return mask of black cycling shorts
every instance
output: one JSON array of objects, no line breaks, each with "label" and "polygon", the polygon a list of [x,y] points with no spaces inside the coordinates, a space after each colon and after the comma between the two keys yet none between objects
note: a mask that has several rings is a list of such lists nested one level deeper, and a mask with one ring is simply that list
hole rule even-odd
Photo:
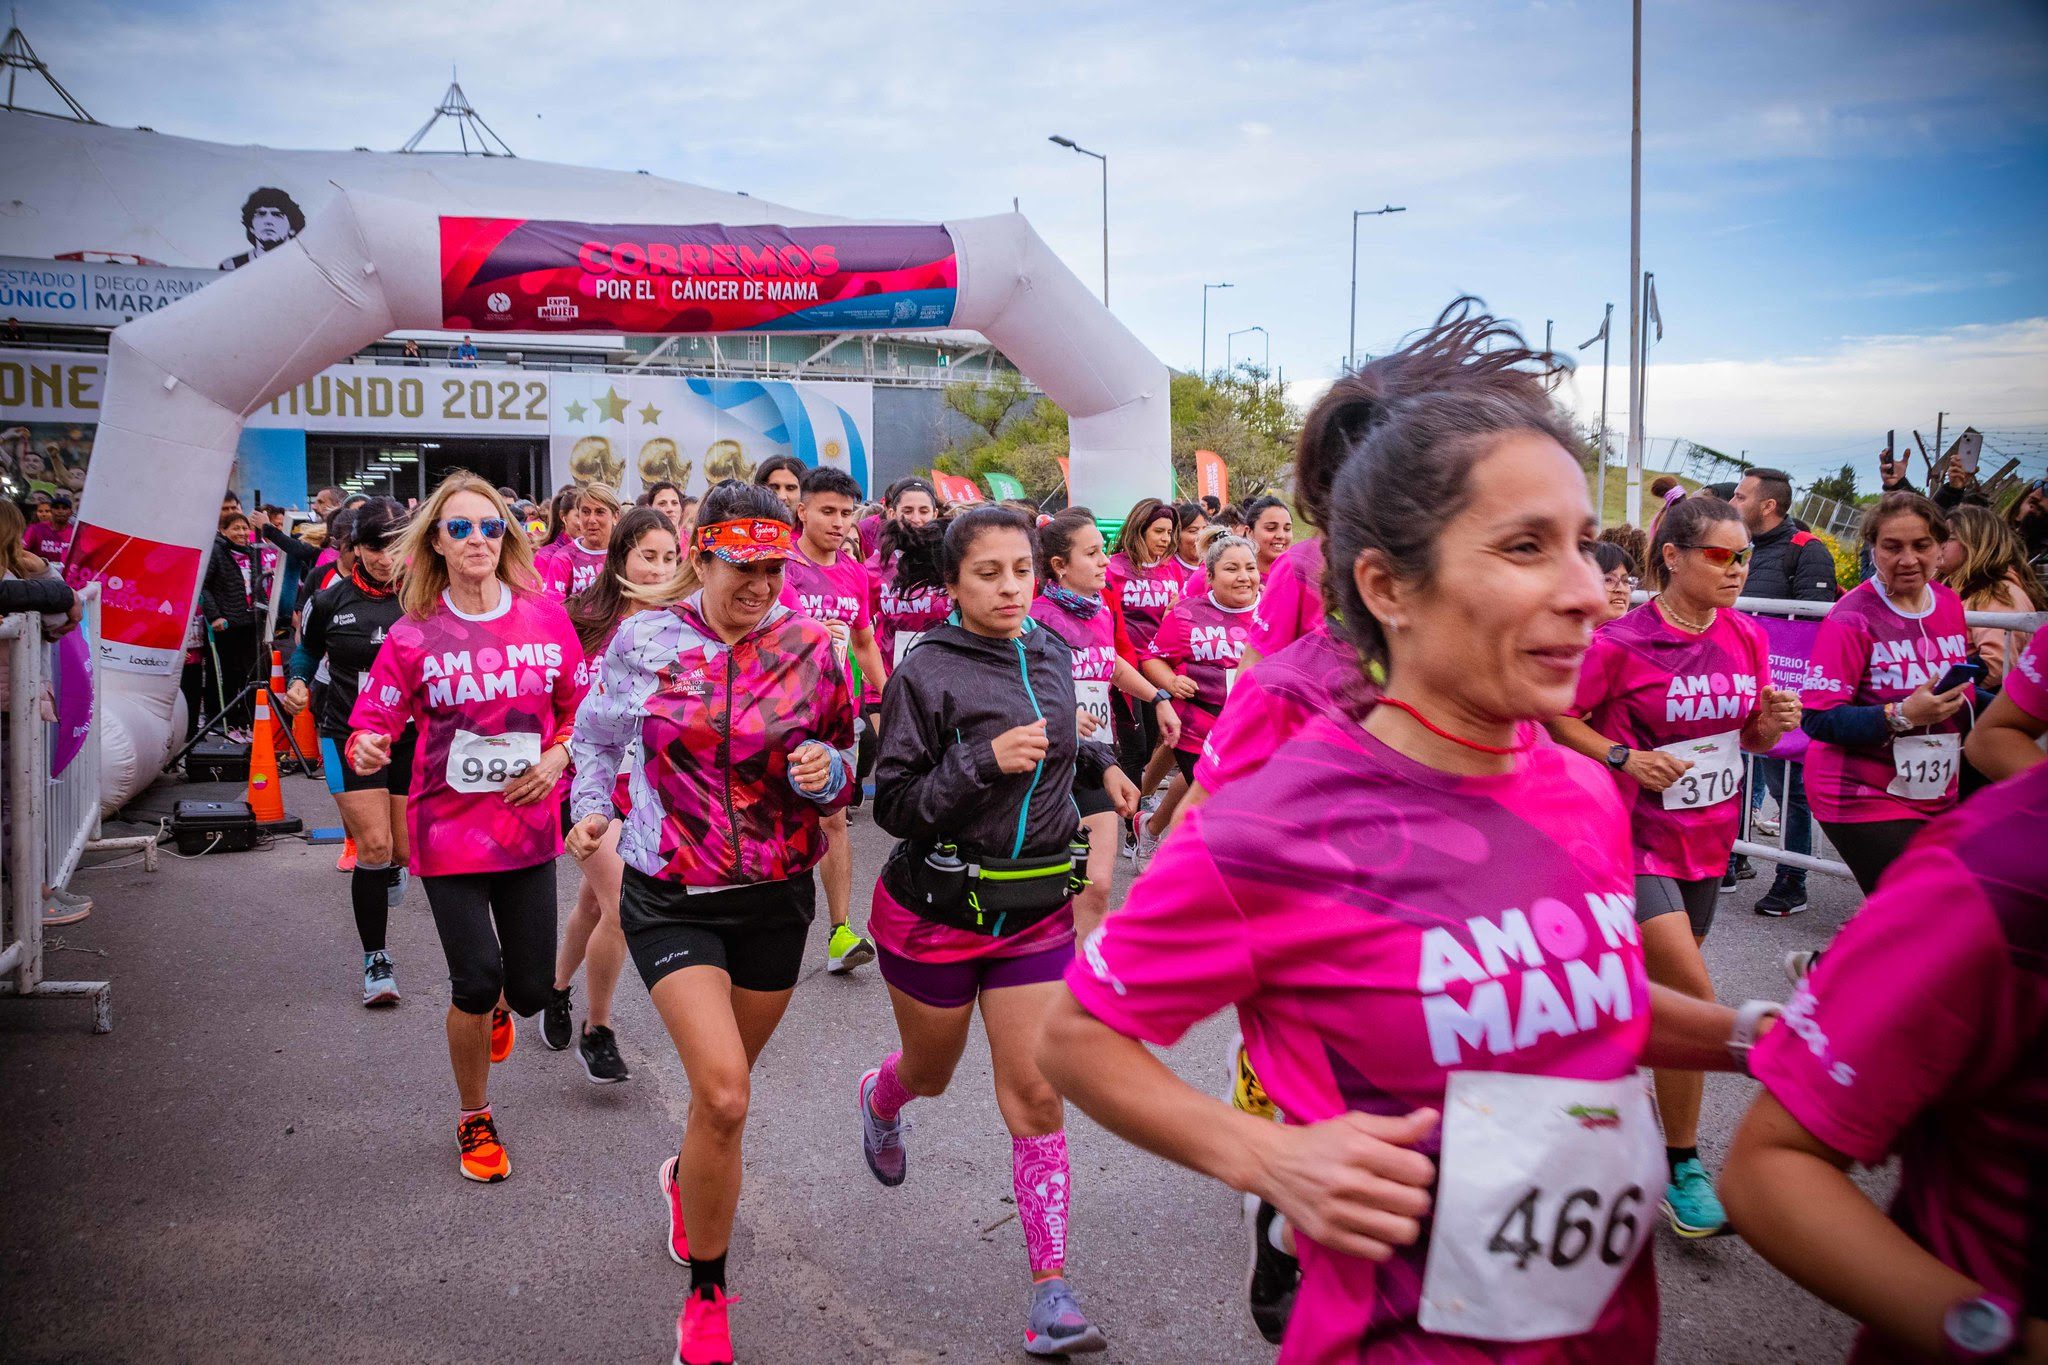
[{"label": "black cycling shorts", "polygon": [[809,871],[784,881],[693,894],[681,884],[647,876],[629,865],[624,869],[620,900],[620,920],[632,958],[650,992],[663,977],[692,966],[713,966],[725,971],[736,988],[765,992],[791,990],[799,980],[809,929],[816,912],[816,881]]},{"label": "black cycling shorts", "polygon": [[[323,763],[335,762],[341,774],[341,792],[386,791],[397,797],[409,797],[417,742],[417,731],[409,725],[391,746],[389,764],[370,775],[359,775],[345,757],[348,736],[323,736]],[[332,745],[332,755],[325,752],[328,745]]]}]

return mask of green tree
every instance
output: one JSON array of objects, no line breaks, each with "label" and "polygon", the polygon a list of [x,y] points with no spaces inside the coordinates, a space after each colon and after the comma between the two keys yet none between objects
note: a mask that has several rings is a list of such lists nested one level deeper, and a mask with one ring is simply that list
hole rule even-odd
[{"label": "green tree", "polygon": [[1809,492],[1846,505],[1856,504],[1858,496],[1856,486],[1857,478],[1855,466],[1846,462],[1836,474],[1816,479],[1809,488]]}]

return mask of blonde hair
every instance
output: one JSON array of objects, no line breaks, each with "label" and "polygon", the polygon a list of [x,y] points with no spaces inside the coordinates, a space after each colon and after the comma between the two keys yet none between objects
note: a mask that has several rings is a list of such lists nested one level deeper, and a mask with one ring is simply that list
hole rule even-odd
[{"label": "blonde hair", "polygon": [[578,488],[574,504],[579,508],[588,503],[594,503],[609,509],[615,517],[621,513],[622,505],[620,498],[612,487],[601,483],[584,484]]},{"label": "blonde hair", "polygon": [[0,499],[0,568],[20,579],[40,577],[47,573],[49,566],[45,560],[27,549],[23,542],[27,523],[19,506],[10,500]]},{"label": "blonde hair", "polygon": [[435,542],[446,505],[456,494],[473,493],[491,502],[495,516],[507,522],[507,533],[500,538],[496,575],[509,590],[524,594],[537,590],[532,550],[523,534],[516,534],[511,512],[495,487],[469,471],[458,470],[448,475],[410,519],[391,548],[396,563],[401,564],[399,600],[405,614],[421,621],[433,615],[451,579],[446,564]]},{"label": "blonde hair", "polygon": [[1959,595],[1970,610],[2001,610],[2004,606],[2004,585],[2015,580],[2035,610],[2048,601],[2041,582],[2028,563],[2018,537],[2002,519],[1990,509],[1965,503],[1947,512],[1949,534],[1962,545],[1965,555],[1955,570],[1938,578]]}]

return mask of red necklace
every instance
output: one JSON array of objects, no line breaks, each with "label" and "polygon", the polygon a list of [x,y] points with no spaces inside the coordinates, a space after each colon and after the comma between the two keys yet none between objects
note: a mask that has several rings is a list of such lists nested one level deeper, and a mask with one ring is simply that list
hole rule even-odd
[{"label": "red necklace", "polygon": [[1395,707],[1409,715],[1426,729],[1441,738],[1479,752],[1500,756],[1509,756],[1523,752],[1530,748],[1534,741],[1504,747],[1487,745],[1462,737],[1444,729],[1432,722],[1413,706],[1401,700],[1383,694],[1376,699],[1381,703]]}]

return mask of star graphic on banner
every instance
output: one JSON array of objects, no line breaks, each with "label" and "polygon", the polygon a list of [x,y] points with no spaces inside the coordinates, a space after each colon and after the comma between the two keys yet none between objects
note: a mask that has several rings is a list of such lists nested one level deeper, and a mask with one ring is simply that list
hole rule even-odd
[{"label": "star graphic on banner", "polygon": [[565,415],[570,421],[579,422],[584,421],[587,409],[579,402],[572,402],[565,408]]},{"label": "star graphic on banner", "polygon": [[650,403],[638,410],[644,424],[655,424],[661,416],[660,410],[655,407]]},{"label": "star graphic on banner", "polygon": [[602,421],[616,421],[623,425],[627,401],[623,396],[617,394],[615,386],[608,386],[607,395],[593,400]]}]

